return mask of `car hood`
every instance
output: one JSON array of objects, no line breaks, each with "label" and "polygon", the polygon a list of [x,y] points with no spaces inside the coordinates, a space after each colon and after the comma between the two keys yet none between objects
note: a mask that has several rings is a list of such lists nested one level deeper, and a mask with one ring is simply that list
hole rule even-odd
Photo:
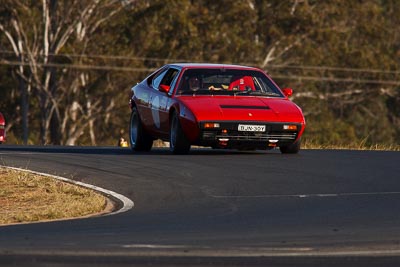
[{"label": "car hood", "polygon": [[288,99],[280,98],[275,98],[240,96],[231,97],[219,96],[208,97],[200,96],[180,96],[179,98],[183,105],[193,113],[198,121],[205,121],[209,120],[218,121],[224,120],[237,121],[259,121],[282,122],[304,122],[304,118],[299,107]]}]

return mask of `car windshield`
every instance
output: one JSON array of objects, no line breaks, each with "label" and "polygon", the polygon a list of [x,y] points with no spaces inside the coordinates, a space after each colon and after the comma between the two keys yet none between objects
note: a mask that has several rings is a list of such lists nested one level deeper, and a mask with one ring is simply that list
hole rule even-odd
[{"label": "car windshield", "polygon": [[261,96],[278,97],[283,97],[282,93],[270,79],[266,75],[259,71],[252,70],[224,69],[190,69],[185,71],[180,81],[176,94],[181,95],[246,95],[253,96],[257,95]]}]

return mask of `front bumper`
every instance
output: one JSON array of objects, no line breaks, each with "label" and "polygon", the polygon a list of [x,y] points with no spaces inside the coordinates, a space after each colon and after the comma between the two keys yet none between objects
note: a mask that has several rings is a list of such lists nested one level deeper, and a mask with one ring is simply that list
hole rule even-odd
[{"label": "front bumper", "polygon": [[[200,132],[200,144],[204,146],[209,146],[217,148],[269,149],[294,143],[298,138],[303,126],[301,123],[281,122],[277,123],[265,122],[253,122],[242,121],[238,122],[211,122],[219,127],[209,127],[210,123],[208,122],[202,122],[199,124]],[[250,125],[265,126],[264,131],[239,131],[239,125]]]}]

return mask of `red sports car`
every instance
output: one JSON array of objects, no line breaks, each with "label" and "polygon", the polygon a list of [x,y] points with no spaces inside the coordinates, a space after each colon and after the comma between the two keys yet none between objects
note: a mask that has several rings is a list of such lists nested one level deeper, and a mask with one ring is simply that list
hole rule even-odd
[{"label": "red sports car", "polygon": [[298,106],[287,98],[292,95],[292,89],[288,88],[281,90],[264,71],[257,68],[233,65],[211,64],[184,64],[170,64],[163,66],[132,88],[129,102],[131,110],[129,140],[133,151],[149,151],[153,144],[153,140],[158,139],[169,141],[171,151],[175,154],[185,154],[189,152],[191,145],[248,150],[280,148],[281,153],[296,153],[300,151],[301,137],[305,128],[305,120],[301,110]]},{"label": "red sports car", "polygon": [[5,123],[5,121],[4,117],[1,112],[0,115],[0,144],[1,144],[6,141]]}]

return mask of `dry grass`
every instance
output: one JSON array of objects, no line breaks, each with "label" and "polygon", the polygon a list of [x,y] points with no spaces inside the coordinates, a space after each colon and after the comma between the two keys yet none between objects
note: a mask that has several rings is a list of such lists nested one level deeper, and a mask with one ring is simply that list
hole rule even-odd
[{"label": "dry grass", "polygon": [[305,142],[302,142],[302,149],[331,149],[340,150],[340,149],[347,150],[366,150],[387,151],[400,151],[400,145],[396,144],[380,144],[368,145],[363,141],[358,142],[360,143],[344,144],[334,144],[322,145],[315,142],[309,140],[305,140]]},{"label": "dry grass", "polygon": [[104,196],[93,191],[85,188],[63,182],[49,177],[45,177],[30,173],[7,169],[8,168],[0,168],[0,225],[17,223],[32,222],[48,220],[53,220],[86,216],[104,211],[107,205],[107,200]]}]

